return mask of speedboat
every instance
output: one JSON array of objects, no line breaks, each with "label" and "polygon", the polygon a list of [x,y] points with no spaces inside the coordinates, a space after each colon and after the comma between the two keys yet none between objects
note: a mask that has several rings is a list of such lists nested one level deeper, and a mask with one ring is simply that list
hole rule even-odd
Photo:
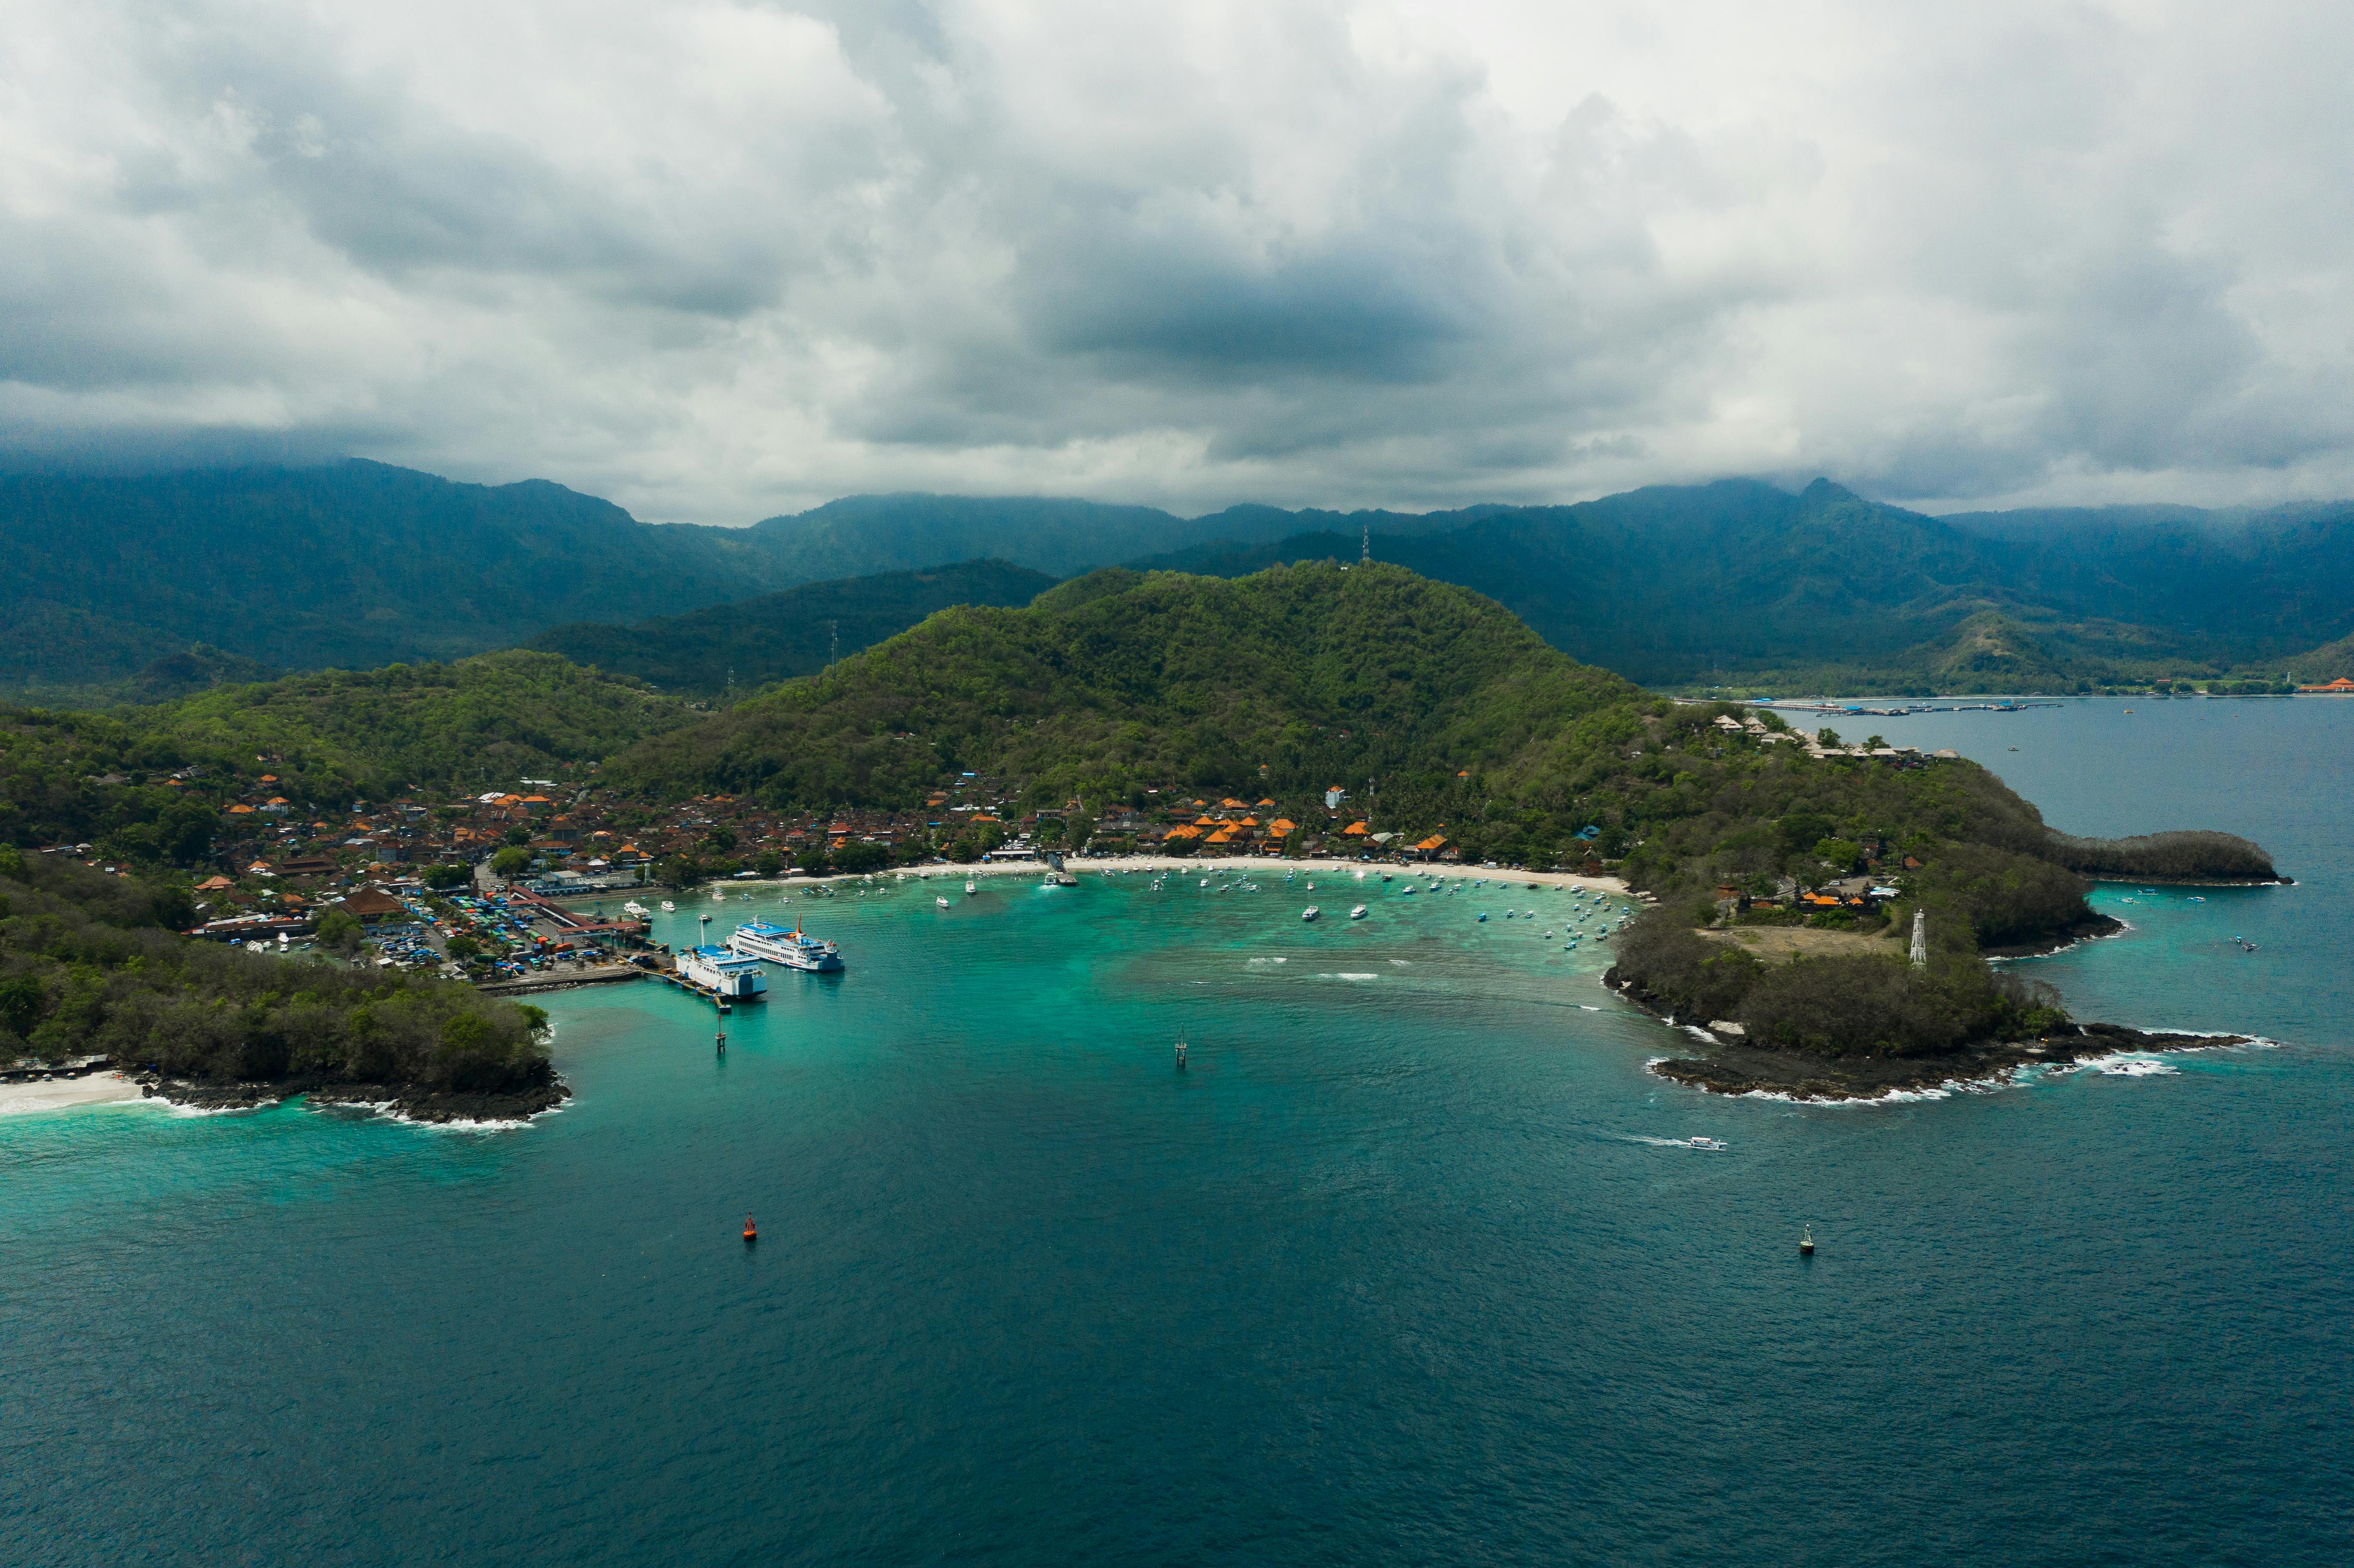
[{"label": "speedboat", "polygon": [[967,896],[975,895],[977,891],[976,883],[969,877],[964,885],[964,891]]},{"label": "speedboat", "polygon": [[936,896],[936,905],[940,908],[944,909],[949,907],[949,900],[944,896]]},{"label": "speedboat", "polygon": [[664,900],[660,903],[660,908],[665,912],[675,912],[676,906],[673,901]]},{"label": "speedboat", "polygon": [[1352,908],[1350,913],[1350,918],[1353,920],[1362,919],[1367,916],[1367,906],[1361,904]]},{"label": "speedboat", "polygon": [[1725,1151],[1730,1148],[1726,1143],[1708,1137],[1695,1136],[1686,1140],[1686,1146],[1696,1150],[1706,1151]]},{"label": "speedboat", "polygon": [[1311,923],[1319,918],[1320,912],[1317,906],[1310,906],[1303,911],[1302,917],[1303,921]]}]

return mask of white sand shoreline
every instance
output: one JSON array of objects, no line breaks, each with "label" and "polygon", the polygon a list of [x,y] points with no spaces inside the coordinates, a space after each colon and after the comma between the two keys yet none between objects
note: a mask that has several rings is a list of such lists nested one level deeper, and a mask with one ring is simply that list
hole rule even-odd
[{"label": "white sand shoreline", "polygon": [[86,1106],[136,1101],[145,1098],[139,1086],[115,1072],[98,1072],[79,1076],[22,1082],[0,1083],[0,1115],[56,1111]]},{"label": "white sand shoreline", "polygon": [[[1081,878],[1108,872],[1247,871],[1263,875],[1288,872],[1353,879],[1361,870],[1373,879],[1385,874],[1398,878],[1483,881],[1492,885],[1518,885],[1592,889],[1625,895],[1629,889],[1622,878],[1557,872],[1498,870],[1454,865],[1406,865],[1396,863],[1245,856],[1133,856],[1067,859],[1066,868]],[[941,880],[1001,876],[1040,877],[1044,863],[975,863],[970,864],[937,863],[886,868],[870,874]],[[707,888],[786,888],[858,881],[861,874],[836,873],[821,877],[727,879],[705,885]],[[642,888],[638,896],[655,892],[680,901],[694,901],[699,889],[673,892]]]}]

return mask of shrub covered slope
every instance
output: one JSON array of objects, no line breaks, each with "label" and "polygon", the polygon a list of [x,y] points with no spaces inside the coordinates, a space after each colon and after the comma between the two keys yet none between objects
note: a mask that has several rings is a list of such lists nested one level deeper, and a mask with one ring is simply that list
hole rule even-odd
[{"label": "shrub covered slope", "polygon": [[255,954],[181,937],[173,928],[189,918],[184,895],[162,885],[111,876],[0,848],[0,1060],[101,1055],[196,1081],[365,1085],[451,1095],[500,1095],[544,1089],[552,1083],[542,1013],[489,998],[461,984]]}]

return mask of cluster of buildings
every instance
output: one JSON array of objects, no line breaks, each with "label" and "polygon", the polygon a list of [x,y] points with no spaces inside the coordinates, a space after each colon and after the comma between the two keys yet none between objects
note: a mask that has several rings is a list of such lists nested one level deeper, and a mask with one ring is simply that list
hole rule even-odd
[{"label": "cluster of buildings", "polygon": [[539,894],[595,893],[661,880],[676,863],[689,860],[705,874],[743,872],[775,874],[796,864],[882,855],[900,863],[943,855],[971,860],[1010,842],[1061,845],[1084,818],[1096,853],[1374,854],[1450,861],[1459,853],[1443,832],[1408,839],[1341,809],[1344,794],[1334,789],[1321,809],[1283,810],[1273,799],[1191,797],[1174,789],[1146,791],[1146,804],[1116,803],[1090,810],[1079,800],[1024,810],[1009,786],[969,774],[909,811],[858,809],[792,813],[722,792],[657,807],[597,790],[525,780],[518,789],[439,800],[416,794],[325,814],[286,798],[273,775],[262,774],[227,804],[217,848],[222,875],[207,883],[210,901],[294,911],[369,884],[402,882],[440,866],[443,882],[512,848],[523,851],[512,880]]}]

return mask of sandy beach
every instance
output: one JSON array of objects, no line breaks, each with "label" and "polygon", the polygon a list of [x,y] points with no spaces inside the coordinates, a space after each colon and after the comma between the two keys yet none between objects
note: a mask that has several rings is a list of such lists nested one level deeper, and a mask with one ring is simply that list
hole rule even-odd
[{"label": "sandy beach", "polygon": [[[1386,874],[1396,878],[1485,881],[1490,885],[1579,888],[1625,895],[1628,885],[1619,878],[1556,872],[1509,871],[1445,865],[1411,867],[1390,862],[1374,863],[1325,859],[1294,860],[1263,856],[1128,856],[1103,859],[1074,858],[1066,861],[1066,869],[1082,879],[1108,873],[1182,873],[1248,872],[1263,876],[1291,872],[1309,877],[1352,878],[1361,870],[1373,879]],[[872,875],[953,880],[968,877],[1014,876],[1035,879],[1044,874],[1044,863],[976,863],[967,865],[946,863],[887,868]],[[749,878],[709,884],[706,887],[788,887],[860,880],[856,874],[838,874],[818,878]],[[667,895],[688,901],[710,895],[699,888]]]},{"label": "sandy beach", "polygon": [[143,1099],[141,1087],[116,1073],[107,1072],[70,1078],[0,1084],[0,1115],[59,1110],[82,1106]]}]

